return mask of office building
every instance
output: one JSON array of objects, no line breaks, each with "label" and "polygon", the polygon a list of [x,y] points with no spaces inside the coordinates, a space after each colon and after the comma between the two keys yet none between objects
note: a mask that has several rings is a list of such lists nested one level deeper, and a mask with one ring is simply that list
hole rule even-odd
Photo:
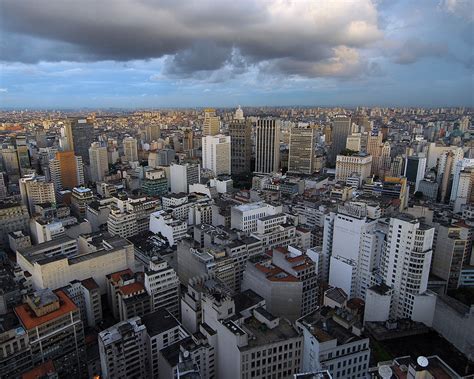
[{"label": "office building", "polygon": [[170,165],[170,177],[171,193],[189,193],[189,185],[197,183],[200,183],[200,164],[189,163],[177,164],[174,163]]},{"label": "office building", "polygon": [[182,239],[186,236],[187,230],[187,222],[179,220],[172,216],[171,212],[162,210],[163,211],[158,211],[150,215],[150,224],[149,230],[154,233],[161,233],[162,236],[166,238],[170,246],[172,246],[176,244]]},{"label": "office building", "polygon": [[51,180],[55,186],[56,192],[64,190],[71,190],[75,187],[85,185],[84,176],[82,156],[75,156],[73,151],[65,151],[63,152],[57,152],[54,159],[49,161],[49,167]]},{"label": "office building", "polygon": [[108,174],[108,160],[107,147],[103,146],[98,142],[94,142],[89,149],[90,172],[92,182],[98,182],[103,181],[105,176]]},{"label": "office building", "polygon": [[124,379],[131,378],[144,378],[148,377],[147,361],[147,335],[146,328],[139,317],[135,317],[128,320],[123,321],[99,333],[98,341],[102,375],[105,379],[120,378]]},{"label": "office building", "polygon": [[19,249],[16,253],[17,262],[22,271],[30,273],[32,286],[36,289],[47,288],[56,289],[64,287],[74,280],[84,280],[92,277],[99,286],[101,294],[106,294],[106,274],[135,267],[133,245],[126,240],[117,236],[111,237],[98,234],[96,235],[82,235],[75,239],[65,236],[30,247]]},{"label": "office building", "polygon": [[266,118],[257,120],[255,150],[256,160],[255,173],[275,173],[279,171],[280,159],[280,121],[272,118]]},{"label": "office building", "polygon": [[331,147],[329,153],[329,163],[335,164],[336,158],[346,147],[347,138],[351,133],[351,129],[352,125],[350,116],[342,115],[336,115],[332,121],[332,126],[331,141],[332,139]]},{"label": "office building", "polygon": [[143,193],[149,196],[159,196],[164,195],[168,193],[168,180],[166,176],[166,172],[161,169],[154,169],[152,170],[147,170],[145,173],[145,177],[142,184],[142,189]]},{"label": "office building", "polygon": [[207,169],[213,172],[217,176],[225,174],[226,175],[231,175],[231,137],[218,134],[216,135],[208,135],[202,138],[202,147],[203,169]]},{"label": "office building", "polygon": [[216,114],[216,113],[215,109],[209,108],[204,110],[204,118],[203,122],[202,135],[205,136],[213,136],[219,134],[220,130],[220,119]]},{"label": "office building", "polygon": [[441,224],[436,226],[436,246],[433,255],[431,270],[433,274],[446,281],[448,290],[454,290],[458,288],[460,284],[460,279],[464,261],[467,254],[468,240],[468,229],[454,226]]},{"label": "office building", "polygon": [[138,150],[137,141],[135,138],[131,137],[127,137],[123,139],[124,159],[128,162],[134,162],[138,161]]},{"label": "office building", "polygon": [[83,324],[81,320],[79,308],[74,303],[62,290],[54,292],[48,288],[38,290],[26,297],[25,303],[15,307],[15,313],[20,321],[21,325],[28,336],[32,356],[33,364],[36,365],[49,360],[53,360],[55,369],[61,374],[79,378],[85,370],[85,354]]},{"label": "office building", "polygon": [[420,182],[424,178],[425,174],[426,162],[426,157],[412,155],[407,157],[406,156],[405,164],[404,175],[407,179],[408,184],[410,185],[410,192],[413,193],[418,191],[418,187]]},{"label": "office building", "polygon": [[79,308],[81,317],[83,324],[93,328],[99,325],[102,320],[102,306],[100,288],[93,278],[89,278],[82,280],[74,280],[62,289],[67,295],[76,305]]},{"label": "office building", "polygon": [[292,127],[290,133],[288,169],[288,172],[304,174],[312,174],[315,170],[316,136],[317,138],[316,129],[311,127]]},{"label": "office building", "polygon": [[231,138],[231,170],[232,174],[240,174],[249,173],[251,169],[250,164],[252,152],[252,124],[250,120],[245,120],[242,111],[242,115],[237,115],[239,108],[236,112],[236,115],[233,120],[229,123],[229,134]]},{"label": "office building", "polygon": [[370,177],[372,162],[372,156],[360,153],[356,155],[337,155],[336,162],[336,180],[346,183],[349,179],[354,178],[354,183],[349,183],[354,185],[359,188],[365,180]]},{"label": "office building", "polygon": [[87,205],[91,203],[94,199],[93,193],[91,189],[83,187],[74,187],[72,191],[71,200],[71,208],[73,213],[79,220],[83,220],[85,218]]},{"label": "office building", "polygon": [[160,139],[161,133],[161,128],[159,123],[154,123],[146,126],[145,131],[146,142],[150,143],[154,141],[158,141]]},{"label": "office building", "polygon": [[65,138],[66,136],[68,150],[73,150],[75,155],[81,157],[84,164],[89,164],[89,148],[94,139],[94,132],[92,123],[86,119],[77,119],[73,120],[69,120],[65,128]]},{"label": "office building", "polygon": [[20,188],[20,192],[22,199],[22,203],[29,207],[28,208],[31,215],[34,213],[34,207],[36,204],[49,203],[56,203],[54,183],[50,182],[47,182],[45,176],[38,176],[34,174],[33,175],[29,175],[20,179],[19,184]]},{"label": "office building", "polygon": [[387,242],[382,254],[381,265],[381,272],[384,283],[393,289],[393,294],[390,314],[391,318],[411,318],[418,305],[418,295],[423,294],[427,289],[428,279],[432,257],[432,249],[434,234],[434,228],[427,225],[407,214],[402,214],[390,220]]},{"label": "office building", "polygon": [[244,204],[232,207],[231,210],[231,228],[240,230],[247,233],[256,232],[257,230],[257,220],[269,215],[274,215],[282,212],[282,207],[277,205],[276,206],[269,204],[261,202],[256,202],[254,203]]},{"label": "office building", "polygon": [[21,135],[17,135],[15,140],[19,166],[21,176],[25,175],[31,168],[31,164],[30,157],[26,136]]}]

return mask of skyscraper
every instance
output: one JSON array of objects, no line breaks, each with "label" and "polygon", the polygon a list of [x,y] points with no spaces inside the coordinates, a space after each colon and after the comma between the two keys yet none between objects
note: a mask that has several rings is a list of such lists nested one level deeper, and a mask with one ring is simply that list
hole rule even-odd
[{"label": "skyscraper", "polygon": [[84,184],[84,176],[82,160],[82,156],[75,156],[73,151],[56,152],[55,159],[50,160],[49,165],[51,180],[55,185],[56,192],[66,189],[72,190],[73,188]]},{"label": "skyscraper", "polygon": [[90,167],[91,177],[92,181],[97,182],[102,181],[104,177],[108,171],[108,158],[107,149],[105,146],[101,146],[99,142],[94,142],[89,149],[89,153]]},{"label": "skyscraper", "polygon": [[65,135],[68,145],[69,150],[73,149],[76,156],[80,156],[85,164],[89,164],[89,155],[88,151],[90,146],[94,139],[93,130],[93,125],[87,119],[83,119],[70,120],[70,125],[66,125],[65,129]]},{"label": "skyscraper", "polygon": [[309,127],[293,127],[290,132],[289,151],[288,168],[288,172],[307,174],[312,174],[314,170],[314,163],[316,144],[316,129]]},{"label": "skyscraper", "polygon": [[256,163],[255,172],[260,173],[274,173],[279,171],[280,151],[280,121],[273,118],[265,118],[257,120],[256,135],[256,145],[255,149],[256,157]]},{"label": "skyscraper", "polygon": [[391,318],[411,318],[416,301],[415,298],[427,290],[430,267],[432,255],[432,247],[434,235],[434,228],[427,226],[411,216],[405,214],[401,214],[395,218],[391,218],[389,228],[386,246],[382,254],[381,271],[384,282],[393,289],[393,295],[390,312]]},{"label": "skyscraper", "polygon": [[250,173],[250,165],[252,145],[251,137],[252,133],[252,125],[250,120],[245,120],[242,109],[239,107],[234,118],[229,125],[229,134],[231,137],[231,170],[233,174]]},{"label": "skyscraper", "polygon": [[426,162],[426,158],[424,157],[414,155],[406,157],[404,175],[407,179],[407,180],[411,187],[410,190],[413,193],[417,191],[419,183],[423,178],[425,173]]},{"label": "skyscraper", "polygon": [[123,144],[125,160],[129,162],[134,162],[138,161],[138,154],[137,141],[135,138],[131,137],[125,137],[123,140]]},{"label": "skyscraper", "polygon": [[159,124],[157,123],[151,125],[147,125],[145,130],[146,134],[146,141],[149,142],[156,141],[160,138],[161,132],[161,128]]},{"label": "skyscraper", "polygon": [[203,128],[202,132],[203,136],[220,134],[219,133],[220,129],[220,119],[216,114],[216,113],[215,109],[209,108],[204,110],[204,115]]},{"label": "skyscraper", "polygon": [[336,156],[342,151],[343,151],[346,145],[347,138],[351,132],[351,117],[344,115],[336,115],[332,122],[332,143],[329,156],[329,162],[334,164],[336,160]]},{"label": "skyscraper", "polygon": [[213,171],[215,175],[225,174],[230,175],[231,173],[231,137],[219,134],[212,136],[208,135],[202,138],[202,148],[203,168]]},{"label": "skyscraper", "polygon": [[22,176],[26,174],[27,170],[31,168],[31,165],[29,152],[27,144],[26,136],[22,136],[18,135],[20,136],[16,136],[16,146],[17,152],[20,171],[20,172]]}]

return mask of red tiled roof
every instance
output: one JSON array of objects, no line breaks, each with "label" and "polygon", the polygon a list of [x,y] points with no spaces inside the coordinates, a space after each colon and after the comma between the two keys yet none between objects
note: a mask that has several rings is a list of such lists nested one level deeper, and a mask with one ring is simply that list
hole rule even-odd
[{"label": "red tiled roof", "polygon": [[124,270],[120,271],[107,275],[108,279],[109,278],[114,282],[118,282],[122,276],[126,274],[133,275],[133,271],[129,269]]},{"label": "red tiled roof", "polygon": [[76,310],[78,308],[71,299],[70,299],[62,290],[54,291],[59,298],[60,304],[60,308],[42,316],[38,317],[35,315],[33,311],[28,304],[22,304],[14,308],[16,314],[20,320],[22,324],[26,330],[30,330],[38,326],[46,323],[62,316]]},{"label": "red tiled roof", "polygon": [[95,280],[92,278],[88,278],[86,279],[81,281],[82,285],[89,290],[91,290],[98,289],[99,287]]},{"label": "red tiled roof", "polygon": [[136,282],[120,287],[119,291],[124,295],[129,295],[135,293],[144,291],[144,287],[142,283],[138,282]]}]

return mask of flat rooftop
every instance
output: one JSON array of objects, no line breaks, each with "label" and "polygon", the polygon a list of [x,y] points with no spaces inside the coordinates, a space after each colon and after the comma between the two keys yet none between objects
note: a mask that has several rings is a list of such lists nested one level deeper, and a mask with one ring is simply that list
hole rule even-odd
[{"label": "flat rooftop", "polygon": [[287,320],[281,319],[279,325],[272,329],[270,329],[264,324],[260,322],[253,317],[249,317],[241,327],[255,337],[255,339],[249,339],[247,346],[240,348],[240,350],[246,350],[255,347],[274,343],[287,340],[298,337],[298,333],[294,328]]}]

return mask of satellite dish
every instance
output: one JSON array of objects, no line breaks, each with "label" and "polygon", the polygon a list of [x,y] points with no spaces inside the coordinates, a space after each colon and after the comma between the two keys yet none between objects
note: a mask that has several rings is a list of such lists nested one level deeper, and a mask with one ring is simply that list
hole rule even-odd
[{"label": "satellite dish", "polygon": [[185,350],[183,353],[183,355],[185,359],[189,358],[189,351]]},{"label": "satellite dish", "polygon": [[417,359],[417,363],[419,366],[424,368],[428,366],[429,364],[429,363],[428,359],[424,356],[419,356]]},{"label": "satellite dish", "polygon": [[387,365],[383,365],[379,367],[378,372],[382,379],[390,379],[392,376],[392,369]]}]

